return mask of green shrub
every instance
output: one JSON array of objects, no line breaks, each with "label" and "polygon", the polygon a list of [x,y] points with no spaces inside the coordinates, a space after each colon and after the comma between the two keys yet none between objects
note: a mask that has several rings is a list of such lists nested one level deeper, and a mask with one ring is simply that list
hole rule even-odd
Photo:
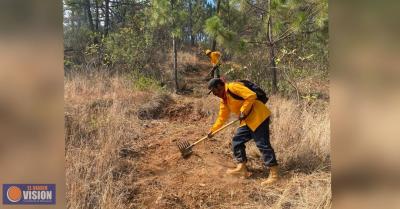
[{"label": "green shrub", "polygon": [[104,46],[105,54],[103,58],[103,61],[108,64],[119,64],[118,67],[127,69],[138,68],[142,68],[146,63],[146,41],[141,37],[139,33],[131,28],[121,28],[115,32],[110,34],[102,40]]},{"label": "green shrub", "polygon": [[132,82],[133,89],[144,90],[162,91],[165,89],[161,86],[160,82],[153,78],[149,76],[145,75],[141,73],[136,70],[133,71],[133,72],[128,75],[128,78],[129,82]]}]

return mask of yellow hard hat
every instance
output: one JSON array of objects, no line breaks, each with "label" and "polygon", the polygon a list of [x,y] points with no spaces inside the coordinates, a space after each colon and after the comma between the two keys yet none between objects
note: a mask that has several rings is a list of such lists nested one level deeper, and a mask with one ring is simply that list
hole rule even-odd
[{"label": "yellow hard hat", "polygon": [[205,52],[206,56],[207,55],[211,53],[211,50],[207,49]]}]

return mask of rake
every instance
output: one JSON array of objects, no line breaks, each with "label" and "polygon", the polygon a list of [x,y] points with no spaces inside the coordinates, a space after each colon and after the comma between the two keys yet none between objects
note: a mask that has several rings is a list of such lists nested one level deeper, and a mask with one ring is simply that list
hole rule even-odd
[{"label": "rake", "polygon": [[[183,158],[185,158],[189,157],[192,153],[192,147],[196,146],[195,145],[208,138],[208,136],[204,136],[204,137],[198,140],[192,144],[191,144],[187,141],[178,142],[177,145],[180,151]],[[220,128],[213,132],[212,135],[214,135],[221,131],[227,127],[240,120],[238,119],[232,121]]]}]

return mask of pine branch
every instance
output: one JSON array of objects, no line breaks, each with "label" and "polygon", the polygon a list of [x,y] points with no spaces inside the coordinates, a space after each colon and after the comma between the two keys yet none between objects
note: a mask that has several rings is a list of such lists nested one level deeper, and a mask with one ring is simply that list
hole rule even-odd
[{"label": "pine branch", "polygon": [[259,7],[252,4],[250,4],[252,3],[248,1],[250,0],[245,0],[245,1],[248,5],[257,9],[258,10],[262,11],[263,14],[267,14],[268,12],[268,11]]},{"label": "pine branch", "polygon": [[114,7],[123,6],[121,5],[126,6],[150,6],[150,2],[148,1],[143,1],[142,3],[130,2],[124,2],[110,1],[111,5],[110,3],[110,7]]},{"label": "pine branch", "polygon": [[[280,38],[277,38],[274,42],[274,43],[278,43],[280,41],[285,39],[294,33],[294,28],[293,26],[289,28],[284,32],[278,36]],[[322,5],[322,4],[318,6],[320,7],[318,7],[312,12],[308,15],[306,19],[308,19],[313,18],[311,17],[315,15],[322,9]],[[300,26],[306,23],[306,21],[305,21],[303,22],[302,22]]]},{"label": "pine branch", "polygon": [[244,41],[245,43],[256,44],[268,44],[268,42],[264,42],[252,41]]}]

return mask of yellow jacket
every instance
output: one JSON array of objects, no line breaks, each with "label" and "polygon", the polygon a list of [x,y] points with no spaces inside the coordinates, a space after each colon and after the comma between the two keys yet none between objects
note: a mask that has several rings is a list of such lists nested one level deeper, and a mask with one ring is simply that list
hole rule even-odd
[{"label": "yellow jacket", "polygon": [[[226,100],[221,99],[220,104],[220,108],[218,117],[211,129],[212,132],[223,126],[224,123],[229,119],[230,113],[234,113],[239,117],[241,111],[246,115],[248,115],[246,119],[241,122],[240,126],[244,126],[247,125],[254,132],[262,122],[269,117],[271,113],[269,109],[260,101],[255,99],[257,98],[256,93],[255,93],[246,87],[240,82],[232,82],[225,85]],[[228,88],[233,93],[243,98],[245,100],[238,100],[234,98],[227,92]]]},{"label": "yellow jacket", "polygon": [[221,56],[221,53],[217,51],[213,51],[215,52],[211,52],[210,56],[211,62],[211,64],[215,65],[218,64],[220,56]]}]

